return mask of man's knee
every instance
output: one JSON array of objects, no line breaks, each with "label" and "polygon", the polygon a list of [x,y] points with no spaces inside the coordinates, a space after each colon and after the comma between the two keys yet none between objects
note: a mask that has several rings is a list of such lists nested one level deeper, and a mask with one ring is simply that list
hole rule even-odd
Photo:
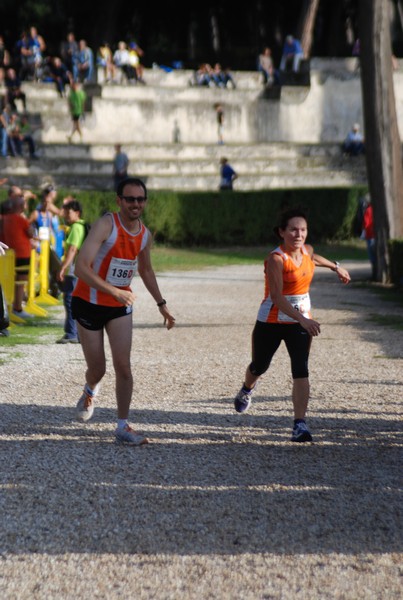
[{"label": "man's knee", "polygon": [[114,362],[114,368],[117,376],[122,379],[127,380],[127,381],[132,379],[132,374],[130,362],[122,362],[118,360]]}]

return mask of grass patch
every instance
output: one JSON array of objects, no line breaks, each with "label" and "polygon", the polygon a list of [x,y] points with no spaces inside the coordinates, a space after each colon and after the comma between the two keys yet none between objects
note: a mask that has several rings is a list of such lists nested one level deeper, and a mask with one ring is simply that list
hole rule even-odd
[{"label": "grass patch", "polygon": [[368,290],[376,294],[383,300],[387,302],[391,302],[395,304],[400,307],[403,307],[403,295],[402,290],[397,289],[395,286],[376,282],[358,282],[353,284],[357,287]]},{"label": "grass patch", "polygon": [[[152,260],[154,269],[159,272],[170,270],[193,270],[215,267],[237,265],[261,264],[273,246],[244,247],[212,248],[205,247],[185,248],[179,248],[162,245],[155,243],[152,252]],[[368,260],[366,248],[359,239],[358,242],[319,244],[315,247],[315,252],[331,260]]]},{"label": "grass patch", "polygon": [[29,344],[42,345],[51,344],[55,342],[55,340],[63,334],[63,329],[60,325],[56,325],[45,320],[41,319],[40,321],[30,321],[25,324],[14,325],[9,329],[10,335],[7,337],[0,337],[0,348],[12,347],[20,345],[25,345]]},{"label": "grass patch", "polygon": [[403,330],[403,316],[391,315],[386,315],[370,314],[367,320],[375,323],[384,327],[388,327],[392,328],[396,330]]}]

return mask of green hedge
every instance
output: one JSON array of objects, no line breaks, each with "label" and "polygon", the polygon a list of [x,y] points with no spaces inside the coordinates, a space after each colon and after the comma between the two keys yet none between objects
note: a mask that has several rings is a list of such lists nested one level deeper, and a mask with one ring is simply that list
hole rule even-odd
[{"label": "green hedge", "polygon": [[330,240],[349,239],[352,235],[352,227],[358,204],[358,199],[363,190],[352,189],[304,190],[287,191],[192,193],[179,193],[165,192],[152,193],[145,215],[145,220],[157,240],[178,245],[226,245],[230,244],[243,245],[255,245],[264,244],[273,239],[273,228],[277,223],[279,213],[284,207],[299,205],[304,207],[307,211],[309,222],[309,238],[311,242]]},{"label": "green hedge", "polygon": [[[274,241],[273,228],[277,223],[279,212],[287,206],[299,205],[306,209],[309,221],[309,242],[316,243],[321,241],[348,239],[352,237],[352,227],[358,204],[358,199],[363,193],[363,188],[336,188],[332,189],[273,190],[254,192],[185,192],[151,191],[144,215],[144,220],[157,241],[179,246],[206,245],[259,245]],[[91,223],[106,211],[116,209],[115,195],[113,192],[83,191],[78,193],[73,193],[83,206],[83,217]],[[70,191],[61,188],[58,192],[58,205]],[[7,191],[2,190],[2,199]],[[31,210],[36,202],[32,202],[30,208]]]}]

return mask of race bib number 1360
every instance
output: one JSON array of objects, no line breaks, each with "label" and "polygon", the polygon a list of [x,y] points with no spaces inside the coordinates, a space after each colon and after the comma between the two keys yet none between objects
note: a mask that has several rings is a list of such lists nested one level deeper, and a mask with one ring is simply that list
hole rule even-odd
[{"label": "race bib number 1360", "polygon": [[109,267],[106,278],[106,281],[112,285],[118,287],[124,287],[129,286],[136,272],[137,266],[137,259],[133,260],[117,258],[113,257],[111,261]]}]

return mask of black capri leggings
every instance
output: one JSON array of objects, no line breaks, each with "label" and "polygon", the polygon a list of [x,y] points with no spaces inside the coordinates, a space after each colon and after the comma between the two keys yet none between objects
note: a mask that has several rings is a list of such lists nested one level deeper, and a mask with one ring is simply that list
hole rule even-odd
[{"label": "black capri leggings", "polygon": [[292,379],[305,378],[309,377],[308,364],[309,353],[312,339],[307,332],[299,323],[293,324],[284,324],[268,323],[257,321],[252,334],[252,361],[248,368],[253,375],[259,376],[266,372],[270,365],[272,359],[282,340],[285,342],[291,362]]}]

